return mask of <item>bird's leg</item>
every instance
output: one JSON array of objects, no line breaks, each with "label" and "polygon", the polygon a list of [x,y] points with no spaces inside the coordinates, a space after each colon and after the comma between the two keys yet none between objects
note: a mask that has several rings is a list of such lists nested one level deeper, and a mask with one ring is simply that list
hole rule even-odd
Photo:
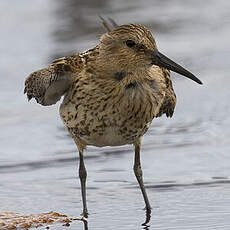
[{"label": "bird's leg", "polygon": [[151,208],[147,195],[144,185],[142,176],[142,172],[140,160],[140,149],[141,143],[139,140],[138,142],[134,144],[135,148],[135,156],[134,165],[133,169],[138,182],[142,192],[143,197],[145,202],[146,210],[146,220],[145,224],[149,222],[150,218],[151,210]]},{"label": "bird's leg", "polygon": [[87,173],[84,163],[83,151],[79,151],[80,162],[79,167],[79,174],[81,185],[82,200],[83,204],[83,211],[82,215],[86,218],[88,217],[88,214],[86,200],[86,183]]}]

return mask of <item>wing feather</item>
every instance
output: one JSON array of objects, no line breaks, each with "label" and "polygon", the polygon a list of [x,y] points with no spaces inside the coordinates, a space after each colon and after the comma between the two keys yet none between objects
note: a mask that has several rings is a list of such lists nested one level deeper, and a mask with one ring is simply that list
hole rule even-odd
[{"label": "wing feather", "polygon": [[113,29],[119,26],[112,18],[108,18],[108,20],[107,20],[101,16],[99,16],[103,25],[107,32],[111,32]]},{"label": "wing feather", "polygon": [[158,115],[157,113],[157,117],[159,117],[163,115],[164,114],[166,114],[167,117],[172,117],[173,115],[176,103],[176,96],[174,92],[170,75],[169,71],[163,68],[162,69],[164,75],[166,87],[166,94],[163,102],[161,106]]},{"label": "wing feather", "polygon": [[72,83],[73,74],[81,71],[83,63],[79,55],[74,55],[72,56],[66,57],[55,60],[51,65],[46,68],[38,70],[32,73],[26,78],[25,82],[25,86],[24,93],[27,94],[28,100],[30,100],[33,98],[40,104],[46,106],[54,104],[63,96],[70,87]]}]

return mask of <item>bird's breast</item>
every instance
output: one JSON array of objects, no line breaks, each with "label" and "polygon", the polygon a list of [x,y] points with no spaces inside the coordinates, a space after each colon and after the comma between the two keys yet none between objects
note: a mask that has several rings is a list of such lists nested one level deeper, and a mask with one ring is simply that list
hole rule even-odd
[{"label": "bird's breast", "polygon": [[146,78],[144,82],[132,81],[128,81],[125,85],[121,82],[111,81],[106,82],[100,79],[80,79],[75,82],[65,98],[60,108],[60,114],[65,124],[68,128],[73,136],[84,141],[87,145],[104,146],[114,146],[127,144],[131,144],[138,140],[147,130],[152,120],[159,111],[160,106],[164,96],[164,92],[159,92],[158,83]]}]

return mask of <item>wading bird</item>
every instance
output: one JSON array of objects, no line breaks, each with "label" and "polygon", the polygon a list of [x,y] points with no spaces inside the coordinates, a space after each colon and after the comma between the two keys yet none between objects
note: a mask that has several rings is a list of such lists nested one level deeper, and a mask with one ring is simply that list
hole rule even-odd
[{"label": "wading bird", "polygon": [[135,149],[134,166],[134,172],[140,187],[145,202],[146,212],[150,217],[151,208],[143,182],[140,159],[141,139],[148,129],[153,119],[164,114],[168,117],[172,117],[176,102],[176,96],[173,89],[169,70],[173,71],[190,79],[202,85],[200,80],[191,73],[158,51],[156,43],[150,31],[142,25],[130,24],[118,26],[112,19],[110,24],[102,18],[103,23],[108,32],[102,35],[97,46],[85,52],[74,55],[61,58],[54,61],[46,68],[34,72],[27,77],[25,83],[25,92],[29,100],[35,98],[38,103],[44,106],[55,104],[64,94],[64,98],[60,108],[60,115],[64,123],[75,142],[79,151],[80,162],[79,169],[83,207],[83,216],[87,218],[88,215],[86,197],[86,182],[87,172],[84,163],[83,152],[87,145],[91,145],[100,147],[109,146],[117,146],[129,144],[133,144]]}]

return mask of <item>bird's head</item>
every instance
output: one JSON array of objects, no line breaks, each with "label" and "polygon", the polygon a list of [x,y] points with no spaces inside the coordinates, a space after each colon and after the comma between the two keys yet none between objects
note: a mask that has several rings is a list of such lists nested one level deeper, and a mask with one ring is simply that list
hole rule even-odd
[{"label": "bird's head", "polygon": [[100,58],[104,59],[103,61],[108,68],[112,69],[118,68],[122,71],[130,71],[130,72],[144,69],[149,68],[153,65],[158,65],[156,66],[162,67],[180,74],[191,79],[200,84],[203,83],[191,73],[182,67],[159,52],[157,48],[155,40],[149,30],[143,26],[134,24],[128,24],[126,25],[118,26],[113,30],[101,36],[99,47],[100,47]]}]

